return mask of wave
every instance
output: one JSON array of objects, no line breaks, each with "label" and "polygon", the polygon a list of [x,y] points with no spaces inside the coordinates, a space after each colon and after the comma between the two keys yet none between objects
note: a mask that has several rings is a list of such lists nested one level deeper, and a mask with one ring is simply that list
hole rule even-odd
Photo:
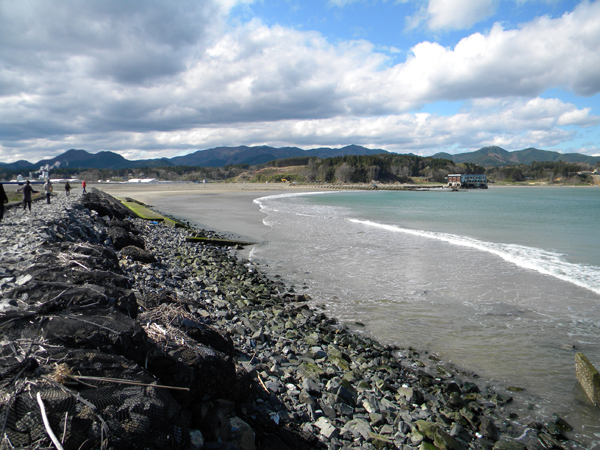
[{"label": "wave", "polygon": [[332,194],[330,192],[317,191],[319,192],[302,192],[290,193],[271,195],[254,199],[253,202],[257,204],[262,207],[264,204],[265,200],[269,200],[276,199],[296,197],[313,195]]},{"label": "wave", "polygon": [[402,233],[442,241],[450,244],[474,249],[496,255],[506,261],[522,268],[527,269],[562,280],[600,295],[600,267],[590,265],[569,263],[563,259],[564,255],[557,253],[537,248],[513,244],[496,243],[483,241],[468,237],[444,233],[403,228],[399,226],[379,223],[367,220],[353,219],[347,219],[351,222],[385,230],[396,233]]}]

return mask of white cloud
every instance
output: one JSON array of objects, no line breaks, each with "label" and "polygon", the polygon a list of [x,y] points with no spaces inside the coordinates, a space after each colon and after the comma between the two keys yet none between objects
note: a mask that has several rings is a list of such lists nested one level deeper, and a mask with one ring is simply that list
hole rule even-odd
[{"label": "white cloud", "polygon": [[[574,132],[561,129],[563,118],[568,117],[571,125],[600,125],[600,117],[590,115],[588,110],[581,110],[570,104],[554,99],[534,99],[527,101],[519,98],[506,100],[484,99],[472,103],[459,113],[451,116],[442,116],[423,113],[407,113],[382,117],[351,117],[341,116],[322,119],[248,123],[232,128],[217,126],[208,126],[184,132],[184,141],[198,148],[205,148],[242,141],[256,145],[265,144],[282,146],[299,145],[307,148],[316,145],[340,146],[355,143],[374,148],[383,148],[391,151],[408,152],[419,154],[430,154],[440,151],[454,152],[453,148],[474,150],[489,145],[500,145],[509,149],[518,149],[534,146],[541,148],[555,147],[573,137]],[[159,143],[168,145],[181,140],[181,133],[174,139],[172,133],[162,133],[153,136]]]},{"label": "white cloud", "polygon": [[[7,162],[38,153],[61,152],[69,148],[128,151],[127,155],[167,151],[174,153],[211,146],[262,143],[293,145],[343,145],[353,142],[392,149],[427,152],[438,147],[476,148],[495,142],[553,147],[576,133],[560,127],[584,127],[598,124],[588,108],[576,108],[560,101],[536,98],[547,89],[559,88],[584,96],[600,92],[600,2],[580,4],[573,12],[556,19],[544,17],[509,31],[496,24],[488,34],[473,33],[451,49],[434,42],[419,42],[405,62],[389,67],[390,59],[370,43],[360,40],[332,44],[319,33],[265,25],[258,20],[242,25],[227,25],[228,9],[242,2],[193,1],[144,3],[115,1],[95,2],[68,0],[56,4],[38,0],[18,2],[0,1],[0,161]],[[446,117],[415,114],[423,105],[442,100],[471,101],[468,112]]]},{"label": "white cloud", "polygon": [[495,12],[496,1],[492,0],[429,0],[427,8],[427,24],[430,29],[435,30],[448,30],[467,29],[476,23],[491,16]]},{"label": "white cloud", "polygon": [[[456,147],[463,151],[474,150],[490,145],[498,145],[511,150],[529,147],[552,148],[570,140],[576,135],[575,131],[561,129],[566,117],[570,125],[600,125],[600,118],[557,99],[538,99],[526,100],[517,99],[481,99],[466,105],[460,113],[450,116],[444,116],[422,113],[406,113],[381,117],[358,117],[338,116],[320,119],[286,120],[239,123],[234,126],[215,124],[175,131],[132,133],[118,131],[86,135],[86,147],[76,140],[71,141],[69,148],[97,149],[118,151],[129,159],[139,159],[177,156],[193,150],[221,146],[245,144],[250,145],[299,146],[307,148],[323,145],[340,146],[352,143],[393,151],[429,155],[443,150],[454,154]],[[43,149],[47,153],[49,149],[56,148],[57,143],[45,138],[28,141],[28,145]]]},{"label": "white cloud", "polygon": [[542,17],[515,30],[505,30],[497,23],[487,35],[475,33],[463,39],[453,48],[446,48],[436,43],[422,42],[412,49],[413,55],[404,63],[393,68],[398,86],[411,86],[407,90],[417,102],[443,98],[448,100],[490,96],[499,97],[515,95],[534,96],[554,86],[572,91],[579,95],[592,95],[600,91],[600,2],[590,3],[583,2],[573,12],[556,19]]}]

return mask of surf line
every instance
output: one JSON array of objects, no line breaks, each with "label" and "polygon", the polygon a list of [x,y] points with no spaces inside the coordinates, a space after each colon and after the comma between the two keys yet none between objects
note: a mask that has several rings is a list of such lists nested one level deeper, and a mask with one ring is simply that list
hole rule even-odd
[{"label": "surf line", "polygon": [[588,265],[570,263],[561,258],[560,254],[536,248],[513,244],[506,244],[486,242],[464,236],[443,233],[409,229],[394,225],[383,224],[367,220],[348,218],[350,222],[397,233],[402,233],[442,241],[450,244],[474,249],[495,255],[510,263],[522,268],[528,269],[575,285],[600,295],[600,268]]}]

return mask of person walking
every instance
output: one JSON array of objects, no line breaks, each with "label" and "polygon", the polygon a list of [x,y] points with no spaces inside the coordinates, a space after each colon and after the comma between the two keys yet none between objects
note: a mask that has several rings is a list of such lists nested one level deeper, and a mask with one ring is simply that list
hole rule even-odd
[{"label": "person walking", "polygon": [[83,180],[82,185],[83,190],[82,194],[86,194],[87,193],[86,190],[86,182],[87,181]]},{"label": "person walking", "polygon": [[65,185],[65,193],[68,198],[70,195],[71,187],[68,181],[67,181]]},{"label": "person walking", "polygon": [[44,185],[44,190],[46,195],[47,203],[48,204],[52,203],[50,201],[50,200],[52,193],[53,188],[52,187],[51,181],[48,179]]},{"label": "person walking", "polygon": [[9,202],[8,198],[4,189],[3,184],[0,183],[0,221],[2,221],[4,214],[4,209],[5,209],[4,205]]},{"label": "person walking", "polygon": [[30,196],[34,193],[38,193],[38,191],[36,191],[32,188],[29,179],[28,181],[27,179],[26,184],[23,188],[18,189],[17,192],[23,192],[23,211],[25,211],[27,206],[28,206],[30,213],[31,211],[32,197]]}]

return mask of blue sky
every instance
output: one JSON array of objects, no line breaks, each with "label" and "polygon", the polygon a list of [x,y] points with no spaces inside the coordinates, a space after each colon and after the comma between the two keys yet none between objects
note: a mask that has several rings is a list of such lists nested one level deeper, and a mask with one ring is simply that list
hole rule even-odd
[{"label": "blue sky", "polygon": [[93,152],[111,150],[131,159],[170,157],[217,146],[258,145],[313,147],[355,144],[397,152],[429,155],[442,151],[455,154],[495,144],[511,151],[530,147],[600,156],[600,1],[522,0],[195,0],[103,1],[65,0],[58,3],[42,0],[0,1],[0,162],[35,161],[78,147]]}]

